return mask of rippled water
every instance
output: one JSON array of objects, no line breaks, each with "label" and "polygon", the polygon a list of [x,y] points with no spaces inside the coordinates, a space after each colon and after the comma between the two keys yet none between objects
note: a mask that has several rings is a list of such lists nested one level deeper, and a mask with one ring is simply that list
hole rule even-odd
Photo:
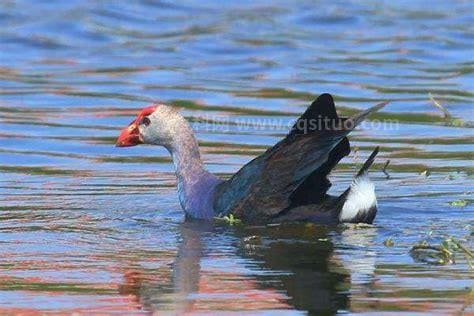
[{"label": "rippled water", "polygon": [[[439,266],[416,261],[408,254],[412,244],[427,238],[436,244],[444,235],[453,235],[472,248],[473,128],[474,9],[471,1],[343,1],[303,2],[245,1],[238,4],[207,1],[173,3],[153,1],[119,2],[108,1],[2,1],[0,11],[0,313],[59,311],[65,313],[91,311],[106,313],[117,311],[134,314],[174,310],[182,312],[241,311],[266,314],[301,312],[323,313],[371,311],[437,313],[472,312],[472,272],[461,255],[454,265]],[[272,227],[244,227],[185,222],[177,198],[172,163],[164,150],[147,146],[124,149],[113,147],[117,134],[142,107],[155,100],[174,104],[194,124],[207,168],[226,177],[285,135],[287,126],[321,92],[331,92],[345,115],[387,99],[392,100],[390,106],[372,119],[399,121],[389,129],[370,123],[351,135],[353,151],[332,174],[334,193],[347,187],[356,169],[374,146],[381,145],[381,153],[372,172],[379,198],[379,212],[374,226],[333,228],[299,225]],[[429,93],[452,114],[446,119],[430,99]],[[385,248],[383,241],[391,237],[395,246]],[[381,170],[388,159],[389,180]],[[464,207],[451,206],[452,201],[464,201]]]}]

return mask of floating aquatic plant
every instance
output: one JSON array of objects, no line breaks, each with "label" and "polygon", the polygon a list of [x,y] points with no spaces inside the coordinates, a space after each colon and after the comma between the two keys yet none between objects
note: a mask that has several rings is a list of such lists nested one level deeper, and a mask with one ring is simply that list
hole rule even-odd
[{"label": "floating aquatic plant", "polygon": [[463,255],[471,269],[474,269],[472,262],[474,258],[474,254],[472,250],[460,243],[460,241],[453,237],[446,237],[440,244],[436,245],[430,244],[426,241],[422,241],[414,245],[410,251],[411,256],[416,260],[432,264],[446,265],[447,264],[454,264],[456,259],[456,255]]},{"label": "floating aquatic plant", "polygon": [[450,205],[454,207],[464,207],[468,205],[469,203],[469,201],[468,200],[460,199],[461,200],[457,200],[450,202]]},{"label": "floating aquatic plant", "polygon": [[394,242],[392,238],[390,237],[383,241],[384,246],[389,247],[390,247],[394,246]]},{"label": "floating aquatic plant", "polygon": [[372,224],[362,223],[344,223],[342,226],[347,229],[355,229],[353,230],[362,229],[372,228],[376,227]]},{"label": "floating aquatic plant", "polygon": [[228,224],[230,225],[239,224],[242,222],[241,220],[235,217],[234,216],[233,214],[229,214],[229,215],[221,217],[214,217],[214,219],[222,221],[224,221]]}]

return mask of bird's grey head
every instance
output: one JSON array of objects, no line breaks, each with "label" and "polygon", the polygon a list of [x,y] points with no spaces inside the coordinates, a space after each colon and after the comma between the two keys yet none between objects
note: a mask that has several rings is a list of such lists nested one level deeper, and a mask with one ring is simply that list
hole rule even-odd
[{"label": "bird's grey head", "polygon": [[122,131],[116,143],[116,146],[123,147],[134,146],[140,144],[149,144],[160,145],[169,148],[176,142],[180,135],[188,129],[188,125],[184,118],[174,109],[163,104],[159,104],[144,108],[138,115],[137,118],[124,129]]}]

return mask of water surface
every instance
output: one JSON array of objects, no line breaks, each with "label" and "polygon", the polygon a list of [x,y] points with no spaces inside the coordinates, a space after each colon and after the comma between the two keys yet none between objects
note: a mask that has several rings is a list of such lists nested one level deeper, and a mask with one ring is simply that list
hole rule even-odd
[{"label": "water surface", "polygon": [[[414,260],[408,252],[413,244],[425,238],[435,244],[450,234],[472,248],[473,127],[474,10],[471,1],[326,1],[319,2],[247,1],[237,4],[208,1],[192,1],[179,4],[155,1],[116,2],[112,1],[4,1],[0,6],[0,312],[128,312],[132,314],[171,311],[189,312],[244,311],[264,314],[309,312],[316,314],[385,312],[434,313],[472,312],[472,271],[461,255],[454,265],[432,265]],[[185,222],[177,199],[173,167],[165,150],[146,146],[125,149],[113,147],[116,136],[141,108],[154,101],[172,104],[193,122],[207,168],[225,178],[284,136],[288,126],[318,94],[332,92],[342,114],[349,114],[387,99],[392,101],[384,112],[371,118],[399,122],[390,128],[368,123],[351,135],[352,152],[331,175],[333,193],[342,192],[370,151],[379,144],[382,151],[371,173],[379,198],[379,212],[374,225],[366,228],[289,225],[277,227],[245,227]],[[447,119],[432,103],[429,93],[453,115]],[[387,160],[390,178],[380,171]],[[452,201],[465,201],[464,207],[451,206]],[[383,246],[385,239],[392,238],[394,247]]]}]

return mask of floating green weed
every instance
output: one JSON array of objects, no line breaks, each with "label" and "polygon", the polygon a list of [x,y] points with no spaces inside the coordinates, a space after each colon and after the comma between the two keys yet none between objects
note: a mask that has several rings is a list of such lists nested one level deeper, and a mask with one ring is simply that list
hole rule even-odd
[{"label": "floating green weed", "polygon": [[464,207],[468,205],[469,203],[469,201],[462,199],[458,200],[457,200],[450,202],[450,205],[453,207]]},{"label": "floating green weed", "polygon": [[214,219],[218,220],[223,221],[230,225],[241,224],[242,222],[241,220],[233,216],[235,215],[231,214],[227,215],[229,216],[218,217],[214,217]]}]

